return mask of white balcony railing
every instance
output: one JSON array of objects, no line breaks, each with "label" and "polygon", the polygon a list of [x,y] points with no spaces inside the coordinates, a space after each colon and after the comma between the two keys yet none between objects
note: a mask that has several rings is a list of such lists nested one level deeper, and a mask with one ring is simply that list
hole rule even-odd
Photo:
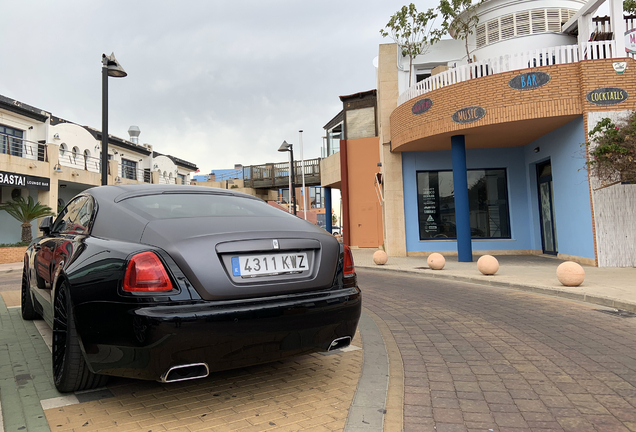
[{"label": "white balcony railing", "polygon": [[587,42],[584,47],[583,53],[579,53],[579,45],[571,45],[543,48],[481,60],[468,64],[455,67],[425,79],[412,86],[398,97],[398,106],[412,99],[434,90],[461,82],[486,76],[510,71],[543,66],[573,63],[587,59],[609,59],[626,55],[622,53],[616,53],[615,41],[609,40],[607,41],[599,41]]},{"label": "white balcony railing", "polygon": [[81,170],[97,173],[101,173],[101,162],[100,158],[96,157],[89,156],[79,153],[75,153],[66,151],[59,155],[59,161],[60,165]]}]

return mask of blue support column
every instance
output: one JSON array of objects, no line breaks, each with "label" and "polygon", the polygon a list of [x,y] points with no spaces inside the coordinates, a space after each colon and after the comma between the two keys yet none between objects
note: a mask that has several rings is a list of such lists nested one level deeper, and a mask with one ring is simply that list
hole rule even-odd
[{"label": "blue support column", "polygon": [[451,136],[453,182],[454,192],[458,258],[458,262],[472,262],[472,252],[468,190],[466,156],[464,135]]},{"label": "blue support column", "polygon": [[328,233],[332,234],[332,206],[331,187],[325,187],[323,188],[325,200],[325,215],[326,229]]}]

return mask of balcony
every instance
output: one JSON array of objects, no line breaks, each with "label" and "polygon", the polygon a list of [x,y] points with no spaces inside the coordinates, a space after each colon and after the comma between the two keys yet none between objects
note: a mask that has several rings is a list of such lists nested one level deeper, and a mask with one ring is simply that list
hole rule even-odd
[{"label": "balcony", "polygon": [[[289,181],[289,163],[277,163],[275,164],[268,164],[243,167],[243,177],[245,187],[260,189],[267,189],[284,188],[288,187]],[[315,186],[320,185],[320,158],[304,160],[304,168],[305,182],[306,186]],[[302,166],[301,161],[294,161],[296,175],[294,181],[297,186],[302,185]]]},{"label": "balcony", "polygon": [[0,154],[4,154],[39,161],[47,161],[46,145],[40,143],[29,141],[25,139],[19,138],[2,133],[0,133]]},{"label": "balcony", "polygon": [[615,40],[585,42],[580,49],[580,45],[569,45],[543,48],[481,60],[468,64],[455,67],[425,79],[410,87],[398,97],[397,107],[412,99],[423,95],[429,92],[458,83],[500,73],[544,66],[576,63],[582,60],[593,60],[626,57],[626,54],[617,52]]}]

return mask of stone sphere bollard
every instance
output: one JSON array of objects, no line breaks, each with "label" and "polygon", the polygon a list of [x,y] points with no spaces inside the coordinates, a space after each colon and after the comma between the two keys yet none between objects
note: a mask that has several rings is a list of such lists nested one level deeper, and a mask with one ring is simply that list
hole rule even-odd
[{"label": "stone sphere bollard", "polygon": [[482,274],[487,275],[493,275],[497,272],[499,268],[499,264],[497,259],[493,256],[489,255],[482,255],[478,260],[477,265],[478,269]]},{"label": "stone sphere bollard", "polygon": [[373,255],[373,262],[377,265],[385,265],[388,259],[388,256],[385,251],[381,250],[377,250]]},{"label": "stone sphere bollard", "polygon": [[435,270],[440,270],[444,268],[445,264],[445,260],[444,256],[439,253],[433,253],[429,255],[427,259],[427,263],[430,269]]},{"label": "stone sphere bollard", "polygon": [[570,261],[566,261],[559,265],[556,271],[559,282],[566,286],[578,286],[582,284],[584,280],[585,276],[585,272],[582,266],[577,263]]}]

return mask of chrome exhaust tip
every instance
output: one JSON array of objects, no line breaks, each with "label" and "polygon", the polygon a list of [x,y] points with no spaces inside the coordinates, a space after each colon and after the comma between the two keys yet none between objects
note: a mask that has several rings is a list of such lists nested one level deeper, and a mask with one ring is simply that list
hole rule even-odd
[{"label": "chrome exhaust tip", "polygon": [[193,364],[189,364],[174,366],[169,369],[160,377],[159,382],[166,383],[170,383],[207,377],[209,374],[209,369],[207,363],[197,363]]},{"label": "chrome exhaust tip", "polygon": [[348,336],[347,336],[345,337],[338,338],[332,341],[328,349],[328,351],[332,351],[338,349],[344,348],[350,345],[352,337]]}]

